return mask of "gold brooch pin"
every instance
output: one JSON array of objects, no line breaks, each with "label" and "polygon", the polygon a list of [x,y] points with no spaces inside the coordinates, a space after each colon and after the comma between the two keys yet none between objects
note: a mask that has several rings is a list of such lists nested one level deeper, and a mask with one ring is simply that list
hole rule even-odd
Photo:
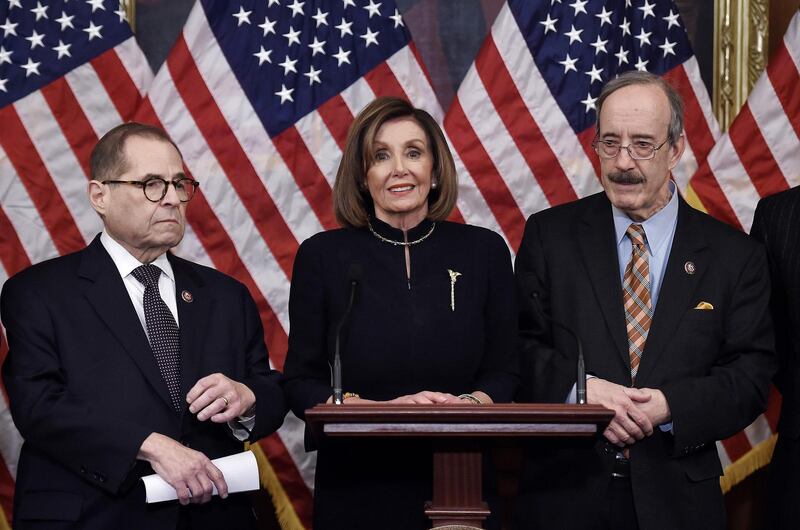
[{"label": "gold brooch pin", "polygon": [[455,311],[455,286],[457,279],[457,277],[461,275],[461,273],[450,269],[447,269],[450,279],[450,301],[451,311]]}]

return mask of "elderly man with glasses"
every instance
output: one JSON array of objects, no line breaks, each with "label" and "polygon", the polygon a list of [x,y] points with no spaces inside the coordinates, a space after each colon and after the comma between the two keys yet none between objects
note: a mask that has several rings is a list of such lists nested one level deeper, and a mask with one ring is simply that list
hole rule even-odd
[{"label": "elderly man with glasses", "polygon": [[521,401],[564,402],[575,389],[576,340],[553,322],[573,329],[583,343],[588,403],[604,405],[616,412],[612,422],[597,440],[537,442],[527,451],[516,518],[517,528],[577,529],[725,529],[724,507],[718,480],[722,470],[715,443],[745,428],[765,407],[769,382],[775,368],[772,326],[768,312],[769,282],[765,250],[751,238],[691,208],[681,197],[670,173],[684,152],[683,109],[679,95],[663,79],[644,72],[628,72],[607,83],[597,101],[597,130],[593,146],[599,158],[603,193],[535,214],[528,221],[516,262],[522,371]]},{"label": "elderly man with glasses", "polygon": [[[243,443],[271,434],[281,425],[286,411],[278,373],[270,370],[258,310],[246,288],[228,276],[169,254],[184,236],[187,206],[200,184],[184,174],[182,157],[177,147],[160,128],[130,122],[107,132],[92,151],[88,199],[103,221],[104,230],[82,251],[32,266],[6,281],[0,302],[10,348],[2,373],[15,423],[24,438],[17,475],[14,514],[14,528],[74,528],[106,530],[113,528],[179,529],[254,528],[255,522],[246,496],[228,495],[226,481],[211,459],[243,451]],[[147,505],[140,477],[156,472],[176,490],[178,501]],[[221,495],[212,497],[213,486]]]}]

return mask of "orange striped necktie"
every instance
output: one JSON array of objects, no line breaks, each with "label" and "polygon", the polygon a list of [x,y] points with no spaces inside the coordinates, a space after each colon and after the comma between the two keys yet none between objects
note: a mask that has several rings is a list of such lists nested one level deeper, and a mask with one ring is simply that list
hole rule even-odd
[{"label": "orange striped necktie", "polygon": [[632,385],[635,380],[653,316],[650,289],[650,280],[649,265],[644,228],[639,224],[631,224],[627,229],[626,234],[632,242],[632,252],[631,259],[626,268],[623,279],[623,298],[629,348],[631,377]]}]

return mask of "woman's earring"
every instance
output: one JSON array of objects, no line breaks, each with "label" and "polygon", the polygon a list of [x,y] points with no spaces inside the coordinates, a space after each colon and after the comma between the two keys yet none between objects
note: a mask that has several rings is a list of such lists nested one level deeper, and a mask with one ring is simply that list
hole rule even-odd
[{"label": "woman's earring", "polygon": [[438,181],[434,180],[433,179],[431,186],[432,189],[436,189],[438,186]]}]

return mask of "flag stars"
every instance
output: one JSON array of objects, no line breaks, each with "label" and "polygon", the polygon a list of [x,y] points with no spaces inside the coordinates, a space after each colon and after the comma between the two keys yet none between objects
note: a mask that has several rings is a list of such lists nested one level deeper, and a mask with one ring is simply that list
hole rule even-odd
[{"label": "flag stars", "polygon": [[629,52],[622,47],[621,45],[619,51],[615,54],[614,54],[617,58],[619,62],[620,67],[624,61],[625,64],[629,64],[628,58],[627,57]]},{"label": "flag stars", "polygon": [[574,12],[574,16],[577,16],[580,12],[588,14],[585,7],[589,0],[575,0],[575,2],[568,5],[573,8]]},{"label": "flag stars", "polygon": [[642,29],[641,27],[640,34],[634,37],[636,39],[640,41],[640,47],[641,47],[645,44],[651,45],[650,38],[649,38],[652,34],[652,32],[645,32],[643,27]]},{"label": "flag stars", "polygon": [[605,10],[607,9],[603,5],[601,13],[596,14],[595,16],[600,19],[601,29],[605,23],[612,25],[611,18],[613,12]]},{"label": "flag stars", "polygon": [[101,10],[105,10],[105,8],[103,4],[104,0],[87,0],[86,3],[92,7],[92,13],[99,9]]},{"label": "flag stars", "polygon": [[40,75],[38,68],[42,62],[34,62],[29,56],[27,63],[21,66],[26,72],[26,78],[33,74]]},{"label": "flag stars", "polygon": [[7,82],[7,79],[3,78],[0,78],[0,91],[5,92],[7,92],[6,86]]},{"label": "flag stars", "polygon": [[60,38],[59,41],[58,46],[51,48],[58,53],[58,60],[65,56],[71,57],[71,53],[68,51],[72,44],[65,44]]},{"label": "flag stars", "polygon": [[233,17],[237,19],[237,27],[240,27],[243,23],[249,24],[251,23],[249,17],[252,11],[245,11],[243,6],[240,6],[239,12],[234,14],[233,13]]},{"label": "flag stars", "polygon": [[43,42],[44,34],[38,34],[34,28],[30,37],[25,37],[25,40],[29,41],[31,45],[31,50],[35,49],[37,46],[44,47]]},{"label": "flag stars", "polygon": [[369,12],[369,19],[376,15],[380,17],[380,13],[379,9],[382,4],[380,2],[376,4],[373,0],[369,0],[369,5],[362,7]]},{"label": "flag stars", "polygon": [[54,20],[61,25],[61,29],[62,33],[67,27],[74,29],[75,28],[72,22],[75,16],[67,16],[65,12],[63,10],[60,17]]},{"label": "flag stars", "polygon": [[281,84],[281,89],[273,94],[280,97],[281,99],[280,103],[282,104],[288,101],[293,102],[292,94],[294,90],[293,88],[286,88],[285,84]]},{"label": "flag stars", "polygon": [[311,17],[315,20],[316,26],[318,29],[322,25],[328,25],[327,19],[329,12],[322,12],[318,7],[316,13],[316,14]]},{"label": "flag stars", "polygon": [[271,7],[273,5],[280,5],[280,0],[269,0],[268,5],[267,7]]},{"label": "flag stars", "polygon": [[21,0],[9,0],[9,11],[14,8],[22,8],[21,4]]},{"label": "flag stars", "polygon": [[259,67],[265,62],[272,63],[271,56],[272,50],[265,50],[263,46],[260,46],[260,50],[252,55],[257,57],[259,61]]},{"label": "flag stars", "polygon": [[670,42],[666,37],[664,44],[658,46],[658,48],[662,49],[663,53],[663,58],[670,54],[674,56],[676,55],[673,49],[676,46],[677,42]]},{"label": "flag stars", "polygon": [[577,30],[574,25],[571,25],[571,30],[565,33],[565,36],[569,37],[569,44],[571,44],[575,41],[582,42],[580,35],[584,30]]},{"label": "flag stars", "polygon": [[348,22],[342,17],[340,24],[334,27],[340,31],[340,37],[344,37],[345,34],[353,35],[352,28],[353,22]]},{"label": "flag stars", "polygon": [[101,31],[103,27],[102,25],[96,26],[91,20],[88,27],[83,29],[84,32],[86,32],[89,38],[89,41],[91,41],[95,38],[102,38]]},{"label": "flag stars", "polygon": [[16,28],[19,23],[12,23],[6,18],[6,22],[0,26],[4,31],[4,37],[6,37],[10,34],[16,36],[17,36]]},{"label": "flag stars", "polygon": [[651,4],[646,0],[643,6],[638,8],[639,10],[643,11],[643,20],[646,20],[648,16],[653,16],[655,19],[654,9],[655,3]]},{"label": "flag stars", "polygon": [[297,59],[291,60],[289,59],[288,54],[285,59],[282,63],[279,63],[279,66],[283,67],[284,71],[284,76],[288,75],[289,71],[297,73],[296,64],[298,61]]},{"label": "flag stars", "polygon": [[282,36],[287,38],[288,42],[287,46],[291,46],[293,43],[300,44],[300,40],[299,36],[301,32],[300,30],[296,30],[290,27],[289,31]]},{"label": "flag stars", "polygon": [[341,67],[345,63],[351,64],[349,58],[351,51],[345,51],[339,46],[338,53],[331,55],[338,60],[337,66]]},{"label": "flag stars", "polygon": [[37,21],[43,18],[47,19],[49,18],[46,12],[47,12],[48,6],[41,6],[41,2],[37,1],[36,7],[30,10],[36,16],[35,21]]},{"label": "flag stars", "polygon": [[354,0],[343,0],[343,9],[345,9],[349,6],[357,7]]},{"label": "flag stars", "polygon": [[559,18],[552,19],[548,13],[545,20],[538,22],[544,26],[544,35],[551,31],[558,33],[557,32],[555,25]]},{"label": "flag stars", "polygon": [[301,2],[298,0],[294,0],[293,3],[288,6],[292,11],[292,17],[299,15],[303,16],[304,14],[303,5],[304,7],[305,2]]},{"label": "flag stars", "polygon": [[365,40],[365,47],[369,47],[372,44],[378,45],[377,37],[380,32],[377,31],[373,32],[368,27],[366,33],[359,37]]},{"label": "flag stars", "polygon": [[595,66],[597,65],[593,65],[590,71],[584,73],[590,77],[590,85],[596,81],[602,83],[602,79],[601,74],[603,72],[603,68],[599,69]]},{"label": "flag stars", "polygon": [[593,98],[590,93],[588,93],[586,99],[580,101],[586,106],[585,112],[587,113],[591,110],[596,110],[596,104],[597,98]]},{"label": "flag stars", "polygon": [[403,23],[402,17],[398,9],[395,9],[395,10],[394,14],[388,17],[389,18],[394,21],[394,27],[395,29],[401,26],[404,26],[404,21]]},{"label": "flag stars", "polygon": [[321,70],[315,70],[313,65],[309,67],[309,71],[303,74],[304,76],[308,77],[309,81],[309,86],[311,86],[315,83],[321,84],[320,77]]},{"label": "flag stars", "polygon": [[319,53],[326,54],[323,48],[326,42],[327,41],[319,41],[315,35],[313,43],[309,44],[308,46],[312,51],[312,57]]},{"label": "flag stars", "polygon": [[10,57],[14,51],[10,50],[6,50],[3,46],[0,46],[0,65],[1,65],[7,62],[7,63],[11,64],[12,61],[11,61]]},{"label": "flag stars", "polygon": [[274,29],[277,21],[273,21],[269,19],[270,18],[265,16],[264,22],[257,27],[262,28],[263,32],[263,36],[266,36],[271,33],[274,34],[276,33]]},{"label": "flag stars", "polygon": [[623,38],[626,34],[628,35],[632,35],[630,28],[630,23],[627,19],[626,16],[618,27],[622,30],[622,34]]},{"label": "flag stars", "polygon": [[662,19],[668,23],[668,30],[674,25],[680,28],[680,24],[678,21],[679,15],[678,13],[674,13],[672,9],[670,9],[669,15]]},{"label": "flag stars", "polygon": [[589,45],[595,48],[595,55],[598,55],[600,52],[607,53],[606,46],[609,40],[601,40],[600,36],[598,35],[595,42]]},{"label": "flag stars", "polygon": [[634,65],[637,70],[642,71],[642,72],[647,71],[647,65],[649,62],[649,60],[645,60],[644,61],[642,57],[639,57],[636,64]]},{"label": "flag stars", "polygon": [[128,21],[127,14],[126,12],[121,5],[120,6],[114,13],[115,14],[119,17],[119,21],[120,23]]},{"label": "flag stars", "polygon": [[577,72],[576,64],[579,58],[574,58],[573,60],[570,56],[568,52],[564,61],[559,61],[559,65],[560,64],[564,66],[564,74],[571,70]]}]

